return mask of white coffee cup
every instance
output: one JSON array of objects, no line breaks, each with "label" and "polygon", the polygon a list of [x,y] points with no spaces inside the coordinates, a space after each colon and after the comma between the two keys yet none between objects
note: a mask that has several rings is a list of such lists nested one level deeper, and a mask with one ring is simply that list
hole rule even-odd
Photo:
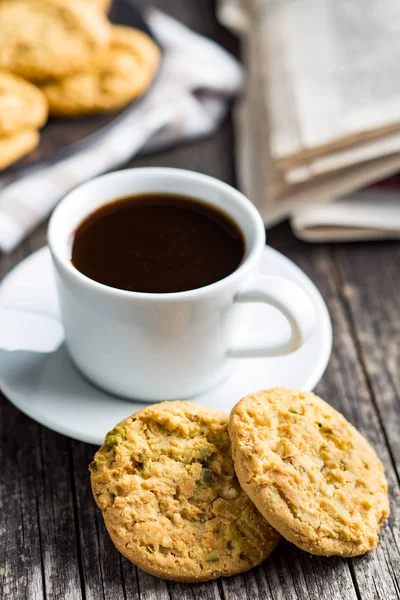
[{"label": "white coffee cup", "polygon": [[[137,168],[107,174],[81,185],[66,196],[55,210],[49,223],[48,240],[56,272],[57,286],[67,347],[72,360],[85,376],[100,387],[124,397],[153,401],[188,398],[210,389],[229,375],[232,369],[239,368],[238,359],[245,357],[280,356],[296,351],[313,333],[316,320],[313,304],[304,291],[292,282],[280,277],[257,276],[265,242],[265,231],[262,219],[253,204],[234,188],[218,180],[195,172],[166,168]],[[159,294],[133,292],[112,288],[88,278],[74,267],[71,261],[71,250],[74,231],[84,219],[101,206],[126,196],[152,192],[163,192],[188,196],[221,209],[239,225],[245,240],[245,256],[236,271],[222,280],[202,288],[183,292]],[[290,339],[282,339],[278,344],[267,340],[260,345],[233,346],[230,342],[234,336],[235,311],[238,303],[262,302],[275,307],[287,318],[291,329]]]}]

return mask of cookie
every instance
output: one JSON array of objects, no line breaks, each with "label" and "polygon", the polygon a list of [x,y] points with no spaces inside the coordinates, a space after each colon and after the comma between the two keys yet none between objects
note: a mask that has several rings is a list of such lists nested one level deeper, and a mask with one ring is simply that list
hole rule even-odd
[{"label": "cookie", "polygon": [[389,514],[387,485],[382,465],[375,452],[368,442],[342,415],[316,395],[292,389],[276,388],[245,397],[234,408],[230,417],[229,432],[232,443],[235,468],[240,484],[270,524],[288,540],[312,554],[327,555],[356,556],[374,549],[377,544],[379,529]]},{"label": "cookie", "polygon": [[33,81],[41,81],[51,78],[59,78],[88,67],[94,52],[109,42],[109,24],[104,14],[93,3],[76,0],[10,0],[0,2],[0,68],[12,71],[24,78]]},{"label": "cookie", "polygon": [[48,112],[47,100],[41,91],[36,87],[30,83],[8,72],[0,70],[0,136],[8,136],[20,130],[35,129],[42,127],[47,120]]},{"label": "cookie", "polygon": [[51,114],[56,116],[71,117],[119,109],[144,93],[151,83],[159,64],[160,54],[158,47],[146,34],[138,30],[122,26],[115,25],[110,27],[111,41],[108,48],[96,54],[88,71],[71,75],[58,81],[49,82],[41,88],[48,99]]},{"label": "cookie", "polygon": [[123,421],[106,436],[105,443],[96,454],[90,466],[93,495],[97,504],[101,508],[106,526],[113,542],[121,553],[144,571],[162,578],[190,582],[211,580],[217,577],[241,573],[262,562],[276,546],[280,537],[266,522],[240,487],[234,472],[226,414],[186,402],[174,401],[149,406]]},{"label": "cookie", "polygon": [[22,130],[12,135],[0,137],[0,170],[4,169],[30,152],[39,144],[39,133],[35,130]]}]

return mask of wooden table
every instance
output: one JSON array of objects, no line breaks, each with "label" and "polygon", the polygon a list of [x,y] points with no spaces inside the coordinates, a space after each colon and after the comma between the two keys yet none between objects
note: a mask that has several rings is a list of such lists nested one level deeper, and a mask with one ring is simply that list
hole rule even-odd
[{"label": "wooden table", "polygon": [[[296,240],[284,223],[268,233],[268,243],[295,261],[316,282],[328,305],[334,326],[334,348],[329,367],[317,389],[322,396],[345,414],[371,441],[383,461],[389,481],[392,513],[382,532],[378,549],[370,555],[355,559],[312,557],[284,541],[264,564],[244,575],[200,585],[185,585],[162,581],[139,571],[113,548],[91,496],[87,466],[97,448],[88,444],[76,442],[42,427],[19,412],[4,397],[0,397],[0,598],[6,600],[35,599],[70,600],[168,600],[308,600],[367,600],[400,598],[400,293],[400,242],[384,242],[367,244],[307,245]],[[133,161],[132,165],[163,165],[193,169],[235,184],[232,125],[229,119],[213,138]],[[159,0],[157,5],[237,53],[235,40],[215,23],[212,0]],[[0,277],[4,276],[15,264],[45,243],[44,226],[12,254],[0,257]]]}]

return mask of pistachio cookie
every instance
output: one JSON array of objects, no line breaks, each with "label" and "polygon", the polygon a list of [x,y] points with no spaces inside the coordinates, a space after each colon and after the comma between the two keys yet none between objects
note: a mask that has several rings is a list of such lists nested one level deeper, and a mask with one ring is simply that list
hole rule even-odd
[{"label": "pistachio cookie", "polygon": [[379,529],[389,514],[387,485],[382,465],[375,452],[364,437],[339,413],[316,395],[292,389],[276,388],[245,397],[234,408],[230,417],[229,432],[232,443],[235,468],[240,484],[270,524],[287,539],[312,554],[354,556],[373,550],[377,544]]},{"label": "pistachio cookie", "polygon": [[4,169],[30,152],[39,144],[39,133],[35,130],[21,130],[9,136],[0,136],[0,171]]},{"label": "pistachio cookie", "polygon": [[35,129],[42,127],[47,120],[48,112],[47,100],[41,91],[36,87],[30,83],[6,71],[0,70],[0,136],[8,136],[20,130]]},{"label": "pistachio cookie", "polygon": [[109,42],[109,25],[105,15],[93,3],[77,0],[9,0],[0,2],[0,68],[12,71],[24,78],[33,81],[41,81],[51,78],[58,78],[88,67],[94,52]]},{"label": "pistachio cookie", "polygon": [[146,572],[167,579],[190,582],[203,581],[244,572],[262,562],[272,551],[281,537],[263,518],[241,488],[235,476],[225,414],[187,402],[174,401],[149,406],[126,419],[107,435],[104,444],[96,454],[90,466],[93,495],[97,504],[101,508],[106,526],[113,542],[121,553]]},{"label": "pistachio cookie", "polygon": [[122,107],[145,92],[152,80],[159,64],[160,54],[158,47],[149,36],[139,30],[123,26],[113,25],[110,29],[111,40],[108,47],[95,55],[87,72],[76,73],[60,80],[46,83],[42,89],[48,100],[51,114],[57,116],[71,117],[114,110]]}]

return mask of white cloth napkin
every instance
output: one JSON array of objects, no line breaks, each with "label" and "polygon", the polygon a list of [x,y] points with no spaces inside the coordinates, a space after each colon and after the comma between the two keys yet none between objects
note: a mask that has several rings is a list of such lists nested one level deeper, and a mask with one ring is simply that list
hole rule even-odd
[{"label": "white cloth napkin", "polygon": [[185,139],[204,136],[215,131],[226,112],[229,99],[240,91],[242,83],[242,71],[238,62],[214,42],[195,33],[173,19],[156,10],[150,10],[147,15],[149,25],[163,48],[164,53],[161,69],[151,90],[141,101],[124,115],[99,141],[73,155],[50,166],[35,169],[21,178],[0,176],[0,250],[8,252],[14,249],[40,222],[44,220],[62,197],[70,190],[84,181],[127,162],[142,148],[155,149]]}]

